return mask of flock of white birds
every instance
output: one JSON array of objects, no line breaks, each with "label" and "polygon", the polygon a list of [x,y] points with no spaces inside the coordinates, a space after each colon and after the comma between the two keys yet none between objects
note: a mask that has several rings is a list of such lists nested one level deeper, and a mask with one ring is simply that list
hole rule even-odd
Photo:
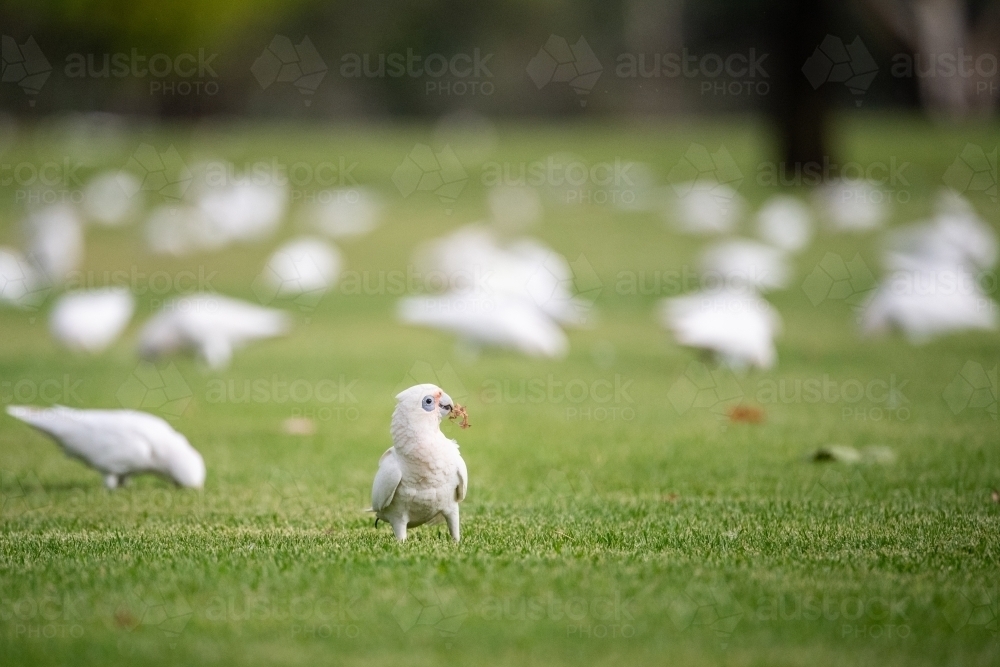
[{"label": "flock of white birds", "polygon": [[[816,189],[812,205],[788,195],[777,195],[766,201],[755,216],[756,240],[734,236],[746,212],[746,204],[734,190],[723,186],[682,188],[675,215],[679,232],[721,237],[702,252],[698,266],[702,282],[701,291],[663,300],[660,311],[662,323],[682,345],[706,351],[737,371],[751,367],[767,369],[778,363],[774,341],[783,327],[781,317],[765,297],[768,292],[789,288],[793,278],[792,258],[809,246],[821,224],[831,233],[869,232],[883,228],[891,212],[886,195],[865,181],[843,181]],[[896,329],[914,343],[924,343],[936,336],[967,330],[996,330],[998,323],[997,306],[984,288],[997,261],[997,235],[958,192],[941,191],[933,219],[903,226],[884,233],[883,262],[888,273],[861,305],[860,330],[863,335],[881,334]]]},{"label": "flock of white birds", "polygon": [[[709,353],[734,369],[771,368],[778,362],[775,342],[783,321],[766,296],[794,284],[794,259],[811,245],[821,225],[830,233],[868,232],[882,228],[891,213],[881,193],[864,181],[846,181],[818,189],[811,203],[785,194],[771,197],[752,217],[742,196],[726,185],[693,183],[675,187],[669,219],[678,232],[711,238],[696,262],[702,285],[695,291],[662,300],[658,317],[678,344]],[[531,187],[498,186],[487,193],[488,220],[459,228],[416,249],[412,264],[434,290],[404,296],[396,311],[401,322],[448,332],[456,337],[461,352],[497,346],[532,357],[561,358],[570,350],[565,328],[587,326],[593,304],[574,292],[574,272],[566,258],[526,232],[544,217],[542,193]],[[141,217],[149,252],[177,256],[215,251],[233,244],[259,242],[276,235],[289,211],[287,188],[237,177],[220,186],[207,186],[203,167],[194,168],[195,180],[177,202],[141,212],[138,205],[144,184],[125,172],[99,174],[88,183],[82,205],[39,206],[24,218],[23,249],[0,246],[0,303],[33,309],[66,284],[83,263],[86,225],[117,227]],[[997,328],[997,308],[978,280],[997,263],[997,235],[959,194],[943,192],[933,219],[885,232],[885,276],[864,305],[860,321],[863,334],[899,329],[914,343],[956,331]],[[103,472],[110,488],[140,470],[162,473],[182,485],[201,487],[205,465],[184,438],[159,418],[137,412],[11,407],[8,412],[53,436],[71,453]],[[296,212],[304,235],[289,240],[272,252],[253,287],[261,302],[292,296],[313,304],[338,282],[345,261],[334,241],[371,233],[381,222],[383,204],[376,192],[361,187],[329,190]],[[194,293],[170,299],[140,327],[137,352],[146,359],[185,351],[196,355],[209,370],[225,369],[238,349],[253,341],[283,335],[292,327],[286,311],[213,293]],[[54,339],[73,351],[98,354],[113,344],[129,326],[136,306],[127,285],[64,291],[56,297],[48,318]],[[636,201],[656,202],[658,198],[644,191]],[[737,232],[752,219],[752,235]]]}]

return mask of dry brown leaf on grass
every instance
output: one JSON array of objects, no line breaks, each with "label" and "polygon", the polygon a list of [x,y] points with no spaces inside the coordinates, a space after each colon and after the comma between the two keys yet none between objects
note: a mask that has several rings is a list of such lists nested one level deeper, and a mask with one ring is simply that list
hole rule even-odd
[{"label": "dry brown leaf on grass", "polygon": [[758,424],[763,422],[765,418],[765,413],[763,409],[751,406],[741,404],[733,407],[728,411],[728,416],[730,421],[754,424]]},{"label": "dry brown leaf on grass", "polygon": [[290,435],[305,436],[309,436],[315,434],[316,430],[316,425],[314,421],[305,417],[291,417],[282,422],[282,428],[283,432]]}]

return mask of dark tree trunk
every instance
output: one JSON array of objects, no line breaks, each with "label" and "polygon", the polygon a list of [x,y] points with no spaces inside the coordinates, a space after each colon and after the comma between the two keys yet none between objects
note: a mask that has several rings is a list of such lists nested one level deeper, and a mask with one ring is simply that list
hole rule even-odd
[{"label": "dark tree trunk", "polygon": [[780,144],[784,173],[798,173],[806,163],[822,164],[828,154],[827,150],[829,110],[827,84],[814,89],[802,71],[803,65],[821,43],[829,30],[828,8],[824,0],[775,0],[772,9],[774,75],[772,85],[770,112]]}]

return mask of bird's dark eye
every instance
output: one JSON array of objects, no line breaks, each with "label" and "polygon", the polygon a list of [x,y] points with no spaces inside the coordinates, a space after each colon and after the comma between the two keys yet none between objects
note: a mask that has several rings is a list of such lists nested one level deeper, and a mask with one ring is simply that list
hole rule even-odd
[{"label": "bird's dark eye", "polygon": [[430,396],[425,396],[422,401],[422,406],[425,411],[429,411],[433,410],[434,402],[433,398]]}]

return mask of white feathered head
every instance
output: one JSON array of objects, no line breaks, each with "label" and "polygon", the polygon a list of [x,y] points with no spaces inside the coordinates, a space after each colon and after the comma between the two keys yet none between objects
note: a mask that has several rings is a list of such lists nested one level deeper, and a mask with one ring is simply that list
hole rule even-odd
[{"label": "white feathered head", "polygon": [[394,422],[400,418],[411,424],[419,424],[424,423],[436,425],[444,418],[449,416],[454,407],[451,397],[438,386],[431,384],[421,384],[410,387],[396,395],[397,404],[393,417]]},{"label": "white feathered head", "polygon": [[177,434],[183,443],[179,442],[174,450],[168,465],[170,475],[178,485],[190,488],[203,489],[206,475],[206,467],[202,456],[191,446],[183,435]]}]

